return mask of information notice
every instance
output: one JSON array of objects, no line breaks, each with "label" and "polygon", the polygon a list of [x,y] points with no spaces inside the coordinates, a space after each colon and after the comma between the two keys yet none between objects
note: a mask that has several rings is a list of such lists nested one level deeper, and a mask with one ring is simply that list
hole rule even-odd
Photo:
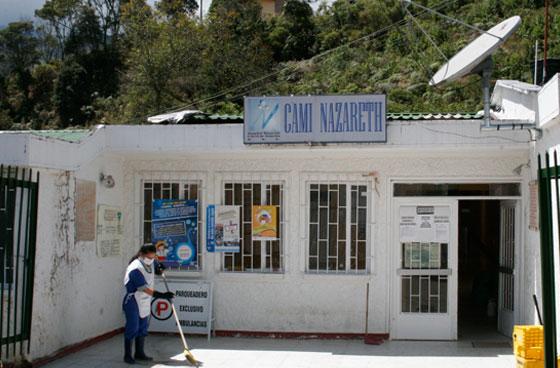
[{"label": "information notice", "polygon": [[[199,281],[168,280],[168,284],[171,291],[176,295],[173,301],[176,309],[183,332],[189,334],[204,334],[210,336],[211,331],[212,313],[212,286],[211,282]],[[157,332],[178,332],[175,320],[172,314],[172,310],[170,302],[164,299],[153,299],[151,307],[151,313],[152,319],[150,323],[150,331]],[[165,285],[161,279],[156,277],[155,290],[165,290]]]}]

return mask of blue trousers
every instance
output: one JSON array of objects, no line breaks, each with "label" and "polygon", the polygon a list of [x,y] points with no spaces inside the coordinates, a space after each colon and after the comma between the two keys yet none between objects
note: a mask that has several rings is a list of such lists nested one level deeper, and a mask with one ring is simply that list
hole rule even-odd
[{"label": "blue trousers", "polygon": [[149,316],[145,318],[140,318],[139,313],[139,309],[135,297],[126,298],[124,303],[123,308],[125,315],[126,320],[125,325],[125,333],[124,331],[125,339],[131,340],[138,336],[147,336],[148,334]]}]

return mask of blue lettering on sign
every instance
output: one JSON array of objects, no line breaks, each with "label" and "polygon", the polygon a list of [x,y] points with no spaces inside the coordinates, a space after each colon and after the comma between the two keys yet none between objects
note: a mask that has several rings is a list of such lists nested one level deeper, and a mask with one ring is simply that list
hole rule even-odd
[{"label": "blue lettering on sign", "polygon": [[380,102],[336,102],[334,103],[320,103],[320,131],[328,133],[355,132],[379,132],[383,131],[382,120],[383,122],[383,104]]},{"label": "blue lettering on sign", "polygon": [[284,104],[284,129],[285,133],[312,133],[312,103],[295,103],[291,104]]}]

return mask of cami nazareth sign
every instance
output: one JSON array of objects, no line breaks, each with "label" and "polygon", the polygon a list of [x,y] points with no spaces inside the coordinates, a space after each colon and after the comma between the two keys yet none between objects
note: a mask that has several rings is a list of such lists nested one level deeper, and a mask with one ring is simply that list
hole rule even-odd
[{"label": "cami nazareth sign", "polygon": [[306,143],[321,142],[325,143],[364,142],[386,142],[387,137],[386,126],[386,95],[360,95],[332,96],[289,96],[267,97],[246,97],[244,105],[244,143],[248,144],[263,143]]}]

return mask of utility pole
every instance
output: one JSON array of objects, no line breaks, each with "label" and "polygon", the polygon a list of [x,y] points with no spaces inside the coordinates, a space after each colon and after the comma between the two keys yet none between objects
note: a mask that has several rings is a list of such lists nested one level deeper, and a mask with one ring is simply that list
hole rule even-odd
[{"label": "utility pole", "polygon": [[203,18],[203,0],[200,0],[200,21],[202,24]]}]

